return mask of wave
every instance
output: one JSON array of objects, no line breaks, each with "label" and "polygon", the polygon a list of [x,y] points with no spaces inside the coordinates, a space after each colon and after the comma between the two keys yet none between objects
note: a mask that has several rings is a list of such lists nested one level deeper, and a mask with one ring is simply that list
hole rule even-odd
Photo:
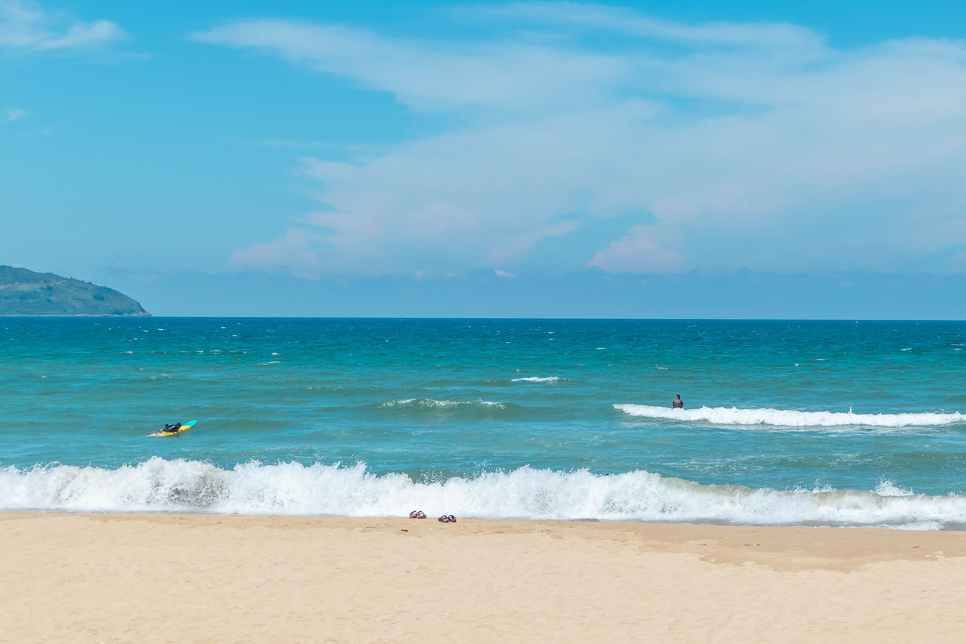
[{"label": "wave", "polygon": [[718,407],[713,408],[705,407],[684,410],[633,404],[614,404],[615,408],[631,416],[694,422],[699,421],[725,425],[765,425],[791,427],[865,426],[894,428],[914,426],[935,426],[955,424],[966,422],[966,416],[958,412],[941,413],[858,414],[851,412],[808,412],[767,408],[745,409]]},{"label": "wave", "polygon": [[402,400],[388,401],[380,404],[379,407],[387,408],[390,407],[400,407],[412,409],[435,409],[451,407],[469,406],[480,407],[495,407],[501,409],[505,408],[504,403],[480,400],[476,401],[459,401],[427,399],[406,399]]},{"label": "wave", "polygon": [[776,525],[866,526],[924,529],[966,528],[966,497],[917,495],[884,481],[873,491],[796,489],[787,491],[701,484],[642,471],[599,476],[583,470],[565,472],[525,467],[509,472],[487,472],[474,477],[457,477],[435,482],[417,482],[401,472],[375,476],[361,463],[353,466],[289,463],[271,465],[249,462],[225,470],[203,461],[153,459],[113,469],[56,465],[0,469],[0,510],[123,512],[197,512],[257,514],[371,516],[407,516],[412,509],[421,509],[432,515],[447,513],[476,518],[574,520],[581,519]]},{"label": "wave", "polygon": [[552,376],[550,377],[525,377],[521,378],[511,379],[512,382],[519,382],[523,381],[528,382],[555,382],[561,379],[558,377]]}]

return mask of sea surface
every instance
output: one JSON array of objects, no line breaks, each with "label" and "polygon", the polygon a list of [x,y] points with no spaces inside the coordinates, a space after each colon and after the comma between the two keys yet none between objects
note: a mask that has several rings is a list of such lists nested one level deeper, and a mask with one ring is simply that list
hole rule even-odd
[{"label": "sea surface", "polygon": [[[117,318],[0,318],[0,510],[213,512],[406,517],[411,510],[487,518],[624,520],[772,525],[872,526],[966,530],[966,322],[921,322]],[[195,428],[173,437],[147,437],[169,423],[198,419]],[[686,401],[684,411],[670,409],[675,393]]]}]

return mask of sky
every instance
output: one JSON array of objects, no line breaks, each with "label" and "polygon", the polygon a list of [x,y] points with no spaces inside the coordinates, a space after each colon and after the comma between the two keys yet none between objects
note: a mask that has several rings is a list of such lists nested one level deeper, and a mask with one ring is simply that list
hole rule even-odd
[{"label": "sky", "polygon": [[[793,308],[760,304],[778,299],[747,286],[749,275],[770,275],[802,297],[835,283],[864,291],[845,312],[833,297],[804,317],[918,316],[914,306],[887,310],[875,304],[893,300],[889,276],[933,275],[934,316],[965,317],[966,308],[941,303],[961,299],[966,251],[966,3],[893,0],[578,3],[574,2],[185,2],[145,3],[0,0],[0,263],[69,275],[123,289],[156,314],[460,314],[600,316],[624,315],[787,316]],[[738,305],[670,309],[651,306],[625,307],[605,284],[677,284],[680,277],[706,300],[725,278]],[[549,291],[573,304],[530,307]],[[479,294],[472,306],[453,296],[453,289]],[[482,274],[505,285],[475,289]]]}]

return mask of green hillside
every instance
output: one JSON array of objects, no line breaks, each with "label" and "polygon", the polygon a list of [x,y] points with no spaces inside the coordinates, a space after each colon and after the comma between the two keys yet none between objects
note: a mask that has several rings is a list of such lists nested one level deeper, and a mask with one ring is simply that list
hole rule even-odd
[{"label": "green hillside", "polygon": [[26,269],[0,265],[0,315],[31,315],[146,316],[150,315],[133,299],[113,289],[49,273],[37,273]]}]

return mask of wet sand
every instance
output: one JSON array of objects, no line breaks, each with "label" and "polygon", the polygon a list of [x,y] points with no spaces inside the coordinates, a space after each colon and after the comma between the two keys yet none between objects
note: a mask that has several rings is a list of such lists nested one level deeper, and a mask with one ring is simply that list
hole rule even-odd
[{"label": "wet sand", "polygon": [[0,642],[45,642],[839,642],[963,642],[966,635],[966,533],[610,523],[460,520],[455,525],[429,520],[209,515],[105,515],[0,513]]}]

